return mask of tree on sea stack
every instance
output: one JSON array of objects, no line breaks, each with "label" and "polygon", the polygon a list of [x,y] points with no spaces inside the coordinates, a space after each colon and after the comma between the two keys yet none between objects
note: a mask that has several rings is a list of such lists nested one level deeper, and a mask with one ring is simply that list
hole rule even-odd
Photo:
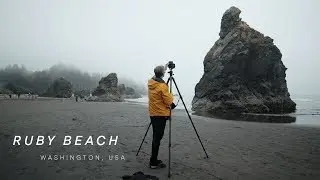
[{"label": "tree on sea stack", "polygon": [[72,95],[72,84],[64,78],[62,77],[55,80],[54,81],[50,86],[44,95],[45,96],[49,97],[66,98],[70,98]]},{"label": "tree on sea stack", "polygon": [[295,111],[296,105],[291,99],[287,88],[286,79],[286,68],[281,60],[282,56],[281,51],[273,44],[273,39],[257,31],[252,28],[239,18],[241,12],[237,7],[232,7],[223,14],[221,22],[220,37],[204,58],[204,73],[202,77],[195,87],[195,95],[192,102],[192,109],[196,111],[214,113],[229,112],[240,113],[244,112],[263,113],[287,113]]}]

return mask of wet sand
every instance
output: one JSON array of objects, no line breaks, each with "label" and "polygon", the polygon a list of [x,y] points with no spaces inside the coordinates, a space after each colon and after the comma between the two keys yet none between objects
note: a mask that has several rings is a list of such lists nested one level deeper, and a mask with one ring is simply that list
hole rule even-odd
[{"label": "wet sand", "polygon": [[[41,99],[34,100],[0,100],[0,179],[119,179],[124,175],[129,175],[138,171],[142,171],[147,174],[154,175],[162,179],[167,179],[167,169],[151,170],[147,166],[151,149],[151,128],[139,156],[135,156],[138,147],[149,123],[146,107],[138,104],[128,103],[76,102],[71,100]],[[223,120],[197,116],[192,116],[195,125],[199,133],[210,158],[207,160],[190,122],[183,110],[176,110],[173,115],[172,126],[172,179],[267,179],[320,179],[320,128],[285,124],[263,123]],[[67,135],[74,137],[78,135],[86,137],[103,135],[107,137],[119,135],[118,144],[114,146],[83,145],[79,146],[62,146],[62,138]],[[38,135],[49,136],[56,135],[56,141],[50,146],[46,145],[38,146],[34,145],[28,146],[12,146],[14,135]],[[86,154],[99,155],[103,160],[92,160],[74,161],[61,160],[57,161],[51,160],[40,160],[40,154]],[[159,158],[167,163],[168,157],[168,123],[165,134],[160,150]],[[124,155],[125,160],[109,160],[109,155],[117,155]]]}]

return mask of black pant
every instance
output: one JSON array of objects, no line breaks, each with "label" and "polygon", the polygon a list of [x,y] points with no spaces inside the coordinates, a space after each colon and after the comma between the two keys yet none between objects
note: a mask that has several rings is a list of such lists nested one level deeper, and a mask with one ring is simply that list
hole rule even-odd
[{"label": "black pant", "polygon": [[160,144],[160,142],[163,137],[164,132],[166,124],[168,117],[164,116],[150,116],[152,126],[153,130],[153,134],[152,149],[152,153],[150,161],[150,163],[156,163],[158,159],[157,160]]}]

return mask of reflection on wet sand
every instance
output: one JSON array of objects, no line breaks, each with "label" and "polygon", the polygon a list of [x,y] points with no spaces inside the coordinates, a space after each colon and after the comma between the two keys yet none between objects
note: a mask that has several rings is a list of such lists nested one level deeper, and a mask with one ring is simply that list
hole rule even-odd
[{"label": "reflection on wet sand", "polygon": [[193,115],[203,116],[212,118],[216,118],[229,120],[240,121],[260,122],[269,123],[292,123],[296,122],[296,117],[288,115],[284,115],[268,114],[250,114],[246,113],[238,114],[229,113],[213,114],[208,113],[204,112],[194,112]]}]

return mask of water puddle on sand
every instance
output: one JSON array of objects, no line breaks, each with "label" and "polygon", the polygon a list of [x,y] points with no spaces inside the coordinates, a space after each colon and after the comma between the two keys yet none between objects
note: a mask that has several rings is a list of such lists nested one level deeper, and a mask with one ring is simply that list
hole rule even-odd
[{"label": "water puddle on sand", "polygon": [[296,121],[296,117],[294,116],[279,114],[253,114],[249,113],[237,114],[228,113],[218,114],[213,114],[202,112],[193,112],[192,114],[194,115],[207,117],[211,118],[226,119],[224,120],[242,121],[257,122],[266,123],[295,123]]}]

